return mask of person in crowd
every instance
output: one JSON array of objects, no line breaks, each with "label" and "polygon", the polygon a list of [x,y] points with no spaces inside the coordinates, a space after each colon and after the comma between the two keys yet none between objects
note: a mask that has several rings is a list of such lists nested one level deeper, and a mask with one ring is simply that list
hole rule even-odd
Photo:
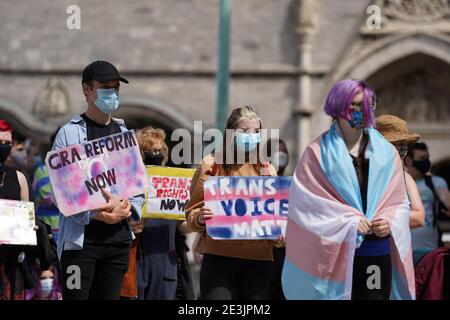
[{"label": "person in crowd", "polygon": [[421,142],[417,142],[409,145],[407,155],[404,161],[407,168],[408,172],[415,181],[417,185],[425,210],[425,226],[412,230],[412,237],[414,260],[415,265],[425,255],[438,247],[440,243],[439,235],[439,231],[437,227],[437,219],[440,214],[450,217],[449,207],[450,209],[450,193],[446,181],[441,177],[432,175],[429,171],[431,167],[430,154],[427,145]]},{"label": "person in crowd", "polygon": [[59,282],[58,270],[55,265],[46,270],[42,270],[37,265],[35,272],[38,276],[35,286],[32,289],[26,290],[26,300],[62,300],[62,291],[61,286]]},{"label": "person in crowd", "polygon": [[[190,189],[191,197],[186,210],[186,219],[189,226],[192,230],[201,233],[195,248],[197,252],[203,254],[200,276],[200,289],[201,299],[216,300],[249,299],[253,300],[265,298],[271,280],[273,269],[273,257],[272,250],[273,246],[281,246],[284,240],[214,240],[207,234],[205,222],[213,217],[213,212],[204,205],[204,182],[210,176],[259,176],[263,175],[276,176],[276,170],[268,163],[261,161],[259,151],[261,139],[260,131],[262,127],[262,121],[254,109],[248,106],[233,109],[226,123],[226,129],[233,132],[231,140],[224,134],[222,149],[219,153],[208,155],[202,160],[194,175]],[[244,162],[240,163],[238,153],[244,156]],[[229,158],[233,161],[225,161]],[[256,162],[251,160],[256,158]]]},{"label": "person in crowd", "polygon": [[[176,243],[176,233],[184,234],[189,232],[186,222],[181,222],[174,220],[148,218],[143,220],[133,227],[141,231],[139,240],[138,251],[137,277],[138,299],[143,300],[173,300],[176,298],[178,273],[178,257]],[[166,135],[164,131],[158,128],[147,127],[137,131],[137,137],[145,165],[163,166],[167,163],[169,152],[167,144],[165,143]],[[184,265],[180,268],[188,268],[188,265]],[[183,255],[182,251],[179,255]]]},{"label": "person in crowd", "polygon": [[374,92],[366,82],[352,79],[345,79],[334,84],[327,96],[324,111],[333,119],[330,129],[319,137],[306,148],[295,170],[289,200],[289,212],[286,236],[286,255],[282,277],[283,290],[287,299],[343,299],[364,300],[415,299],[414,274],[412,260],[409,221],[410,208],[405,185],[401,160],[396,149],[373,128],[375,119],[374,114],[377,100]]},{"label": "person in crowd", "polygon": [[25,136],[18,132],[13,131],[12,138],[12,145],[11,152],[9,157],[5,163],[10,167],[16,169],[20,171],[24,174],[28,181],[32,181],[31,177],[36,167],[42,164],[42,160],[39,154],[39,147],[33,142]]},{"label": "person in crowd", "polygon": [[[61,270],[63,277],[63,300],[112,300],[119,299],[123,277],[128,268],[129,251],[134,236],[128,221],[130,217],[136,221],[140,220],[142,207],[144,202],[144,194],[128,199],[119,199],[103,189],[101,191],[107,202],[103,207],[67,217],[60,214],[58,244],[58,253],[61,263]],[[55,138],[53,150],[119,133],[127,130],[123,120],[114,118],[110,115],[119,107],[119,96],[120,82],[128,83],[128,80],[122,77],[115,66],[106,61],[95,61],[87,66],[83,71],[82,78],[82,90],[87,102],[87,109],[85,113],[76,116],[61,128]],[[73,265],[77,265],[82,275],[80,287],[71,288],[67,287],[67,279],[72,274],[71,269]]]},{"label": "person in crowd", "polygon": [[[402,160],[407,156],[408,144],[414,143],[420,139],[420,135],[416,133],[410,133],[408,130],[407,124],[404,120],[392,115],[381,115],[376,118],[376,128],[383,136],[386,139],[395,146]],[[411,207],[410,220],[410,228],[414,229],[425,226],[425,210],[416,184],[414,180],[406,170],[404,173],[407,192]]]},{"label": "person in crowd", "polygon": [[[25,259],[25,249],[23,246],[3,245],[0,244],[0,299],[13,300],[22,300],[25,298],[24,293],[24,286],[25,278],[29,278],[29,273],[21,270],[28,271],[27,259]],[[23,173],[4,164],[10,155],[12,147],[12,127],[4,120],[0,120],[0,199],[4,199],[20,201],[29,201],[29,192],[27,180]]]},{"label": "person in crowd", "polygon": [[[56,246],[49,227],[39,219],[35,218],[35,227],[37,243],[36,246],[12,245],[0,244],[0,300],[4,299],[9,300],[23,300],[25,297],[25,289],[32,288],[32,268],[39,259],[44,268],[48,269],[51,264],[57,262],[56,253]],[[28,184],[23,173],[6,165],[5,163],[11,151],[12,139],[12,127],[4,120],[0,120],[0,199],[20,201],[29,201]]]},{"label": "person in crowd", "polygon": [[[267,298],[270,300],[285,300],[284,294],[282,289],[281,278],[284,260],[285,258],[286,250],[285,246],[278,247],[280,248],[274,247],[273,250],[274,266],[274,270],[271,282],[269,289]],[[283,176],[287,167],[289,163],[289,155],[287,146],[285,142],[281,140],[269,140],[266,146],[267,150],[271,150],[272,144],[277,145],[277,150],[272,156],[272,163],[276,170],[278,176]]]},{"label": "person in crowd", "polygon": [[[33,176],[32,190],[33,192],[36,211],[36,216],[40,218],[42,221],[51,226],[52,234],[56,242],[58,240],[59,220],[59,211],[55,204],[53,203],[52,198],[52,191],[49,177],[47,168],[45,164],[40,164],[36,169]],[[60,128],[51,136],[50,142],[52,146],[56,135]]]}]

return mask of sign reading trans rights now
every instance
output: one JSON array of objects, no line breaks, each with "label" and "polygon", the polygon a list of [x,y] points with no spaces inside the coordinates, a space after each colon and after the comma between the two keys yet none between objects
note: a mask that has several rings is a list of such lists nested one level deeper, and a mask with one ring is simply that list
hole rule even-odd
[{"label": "sign reading trans rights now", "polygon": [[136,195],[144,193],[149,190],[149,185],[146,168],[143,162],[135,134],[132,130],[56,150],[48,153],[45,162],[48,170],[53,192],[58,208],[64,215],[68,216],[89,210],[97,209],[107,202],[102,194],[101,189],[105,189],[120,199],[124,200]]},{"label": "sign reading trans rights now", "polygon": [[204,184],[204,194],[205,206],[211,209],[213,213],[213,218],[206,221],[207,232],[214,239],[237,239],[242,240],[277,239],[281,235],[285,235],[288,211],[288,198],[292,177],[275,177],[261,176],[235,177],[210,176]]}]

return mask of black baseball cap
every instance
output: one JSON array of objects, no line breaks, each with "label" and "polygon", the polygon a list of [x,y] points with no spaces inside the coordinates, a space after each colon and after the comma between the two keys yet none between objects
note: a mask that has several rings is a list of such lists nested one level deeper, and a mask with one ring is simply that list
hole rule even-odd
[{"label": "black baseball cap", "polygon": [[120,75],[116,67],[112,64],[106,61],[95,61],[90,64],[83,70],[82,77],[82,83],[84,83],[92,80],[96,80],[102,83],[106,83],[113,80],[119,80],[125,83],[129,83],[129,81]]}]

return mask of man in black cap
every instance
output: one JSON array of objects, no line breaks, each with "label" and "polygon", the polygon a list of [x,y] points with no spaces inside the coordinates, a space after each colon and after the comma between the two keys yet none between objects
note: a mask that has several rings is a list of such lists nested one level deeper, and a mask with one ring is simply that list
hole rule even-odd
[{"label": "man in black cap", "polygon": [[[63,300],[74,300],[97,299],[105,300],[118,299],[123,277],[128,268],[128,257],[133,235],[127,218],[139,221],[141,217],[141,211],[144,201],[144,195],[122,201],[106,191],[102,190],[107,203],[99,209],[84,212],[68,217],[60,214],[58,246],[58,255],[60,259],[63,277]],[[82,75],[82,89],[88,104],[86,112],[76,116],[59,130],[53,145],[53,150],[122,132],[127,130],[123,120],[110,117],[119,105],[119,94],[120,82],[129,83],[110,62],[102,61],[95,61],[85,68]],[[80,273],[80,279],[74,278],[78,269]]]}]

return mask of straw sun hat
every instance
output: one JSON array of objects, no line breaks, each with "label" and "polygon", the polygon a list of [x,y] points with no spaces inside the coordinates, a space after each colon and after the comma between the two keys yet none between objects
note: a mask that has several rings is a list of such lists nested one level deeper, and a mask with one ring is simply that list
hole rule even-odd
[{"label": "straw sun hat", "polygon": [[420,135],[417,133],[410,133],[408,129],[406,121],[402,120],[402,119],[392,115],[381,115],[376,118],[376,127],[379,132],[383,135],[385,139],[392,143],[412,143],[417,141],[420,139]]}]

